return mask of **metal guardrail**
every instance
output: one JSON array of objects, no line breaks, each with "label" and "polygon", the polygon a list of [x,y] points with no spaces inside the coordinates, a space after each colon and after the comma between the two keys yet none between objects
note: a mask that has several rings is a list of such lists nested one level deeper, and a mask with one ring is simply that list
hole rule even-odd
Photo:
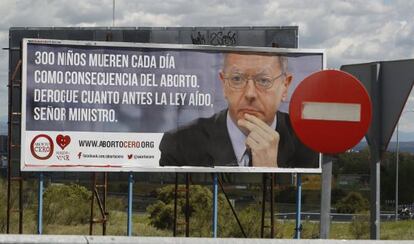
[{"label": "metal guardrail", "polygon": [[[348,222],[352,221],[354,217],[359,216],[364,216],[361,214],[346,214],[334,213],[330,213],[330,215],[331,221],[336,222]],[[318,212],[302,212],[301,215],[301,220],[319,221],[320,219],[320,213]],[[297,213],[293,212],[289,212],[291,213],[276,213],[275,215],[278,220],[291,220],[295,219]],[[394,221],[395,219],[395,214],[393,213],[381,213],[380,216],[381,221]],[[398,218],[402,219],[401,217]]]},{"label": "metal guardrail", "polygon": [[414,244],[414,240],[404,241],[397,240],[393,241],[388,240],[386,241],[364,240],[323,240],[319,239],[315,240],[306,239],[302,240],[272,239],[246,239],[224,238],[196,238],[164,237],[136,237],[114,236],[99,236],[53,235],[0,235],[0,243],[21,244],[47,244],[51,243],[62,244],[95,244],[99,243],[108,244],[159,244],[167,243],[186,244],[200,243],[215,244],[231,244],[235,243],[246,244],[295,244],[315,244],[319,243],[328,244],[348,244],[346,243],[359,244]]}]

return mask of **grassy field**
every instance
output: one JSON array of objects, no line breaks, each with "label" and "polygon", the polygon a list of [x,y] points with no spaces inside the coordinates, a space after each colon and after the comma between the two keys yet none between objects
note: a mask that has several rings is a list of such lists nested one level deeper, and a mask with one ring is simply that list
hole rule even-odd
[{"label": "grassy field", "polygon": [[[91,193],[84,188],[75,185],[50,185],[44,195],[43,234],[89,235],[89,218],[90,204],[88,200]],[[127,232],[127,225],[126,205],[124,197],[109,197],[108,202],[109,213],[107,227],[107,235],[125,236]],[[331,223],[330,239],[369,239],[369,231],[368,216],[362,216],[349,223]],[[388,240],[414,240],[414,220],[381,222],[381,239]],[[37,201],[33,184],[25,183],[24,199],[28,199],[24,204],[24,220],[23,233],[28,234],[37,234]],[[148,214],[135,212],[133,216],[133,236],[172,236],[172,230],[158,229],[151,225]],[[295,222],[290,220],[278,220],[275,225],[275,238],[291,239],[294,235]],[[207,221],[198,221],[203,227],[198,229],[197,218],[190,218],[190,236],[202,235],[206,237],[211,237],[211,216],[204,216]],[[255,236],[259,236],[260,230],[260,204],[253,208],[255,214],[244,215],[244,221],[250,221],[249,225],[242,224]],[[312,239],[319,238],[319,223],[312,221],[302,221],[303,230],[300,236],[304,239]],[[5,201],[6,203],[5,187],[0,178],[0,233],[5,233],[6,214]],[[224,215],[224,211],[222,211],[219,225],[222,224],[223,229],[219,231],[219,237],[233,237],[242,235],[234,235],[227,231],[223,231],[225,227],[233,225],[239,230],[232,215]],[[11,217],[11,233],[18,233],[18,213],[13,213]],[[102,228],[101,224],[95,224],[93,235],[102,235]],[[278,205],[276,212],[285,212],[289,208]],[[237,209],[240,219],[242,210],[247,207],[239,204]],[[179,235],[183,237],[184,225],[178,227]],[[155,190],[147,187],[147,195]],[[76,221],[67,221],[76,216]],[[309,184],[313,183],[312,179],[308,179]],[[18,202],[13,198],[14,206]],[[97,206],[95,210],[96,216],[98,212]],[[223,215],[226,223],[223,224]],[[202,228],[206,231],[200,232]]]},{"label": "grassy field", "polygon": [[[355,222],[343,223],[336,222],[331,224],[331,228],[330,239],[369,239],[369,230],[368,223],[364,220]],[[414,240],[414,220],[405,220],[396,222],[392,221],[381,223],[381,239],[386,240]],[[159,230],[149,225],[148,215],[138,214],[133,215],[133,230],[132,232],[134,236],[172,236],[172,230]],[[63,225],[50,224],[43,226],[43,234],[89,235],[89,224]],[[127,217],[125,212],[115,211],[111,211],[109,217],[109,221],[107,225],[107,235],[117,235],[119,236],[126,235],[126,229]],[[277,221],[275,227],[275,238],[290,239],[294,237],[295,222],[290,220]],[[311,221],[302,221],[303,229],[301,235],[302,239],[314,239],[319,237],[319,223]],[[35,234],[37,227],[35,220],[35,215],[30,211],[25,211],[24,219],[25,217],[24,234]],[[93,235],[102,235],[102,225],[95,223]],[[17,233],[17,227],[15,224],[12,228],[12,232]],[[17,223],[17,219],[14,219],[13,223]],[[184,236],[181,230],[181,236]]]}]

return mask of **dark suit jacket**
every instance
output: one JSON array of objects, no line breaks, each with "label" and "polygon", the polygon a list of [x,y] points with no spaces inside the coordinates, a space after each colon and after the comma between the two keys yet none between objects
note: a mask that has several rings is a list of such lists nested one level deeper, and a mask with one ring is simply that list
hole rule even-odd
[{"label": "dark suit jacket", "polygon": [[[188,126],[182,127],[173,132],[169,132],[164,134],[159,148],[161,152],[160,166],[205,166],[209,167],[218,166],[238,166],[226,125],[226,118],[227,110],[223,110],[209,118],[201,118],[196,120]],[[313,167],[318,167],[318,154],[314,152],[301,143],[294,133],[287,113],[277,112],[277,126],[276,130],[280,135],[278,158],[278,167],[302,167],[306,168]]]}]

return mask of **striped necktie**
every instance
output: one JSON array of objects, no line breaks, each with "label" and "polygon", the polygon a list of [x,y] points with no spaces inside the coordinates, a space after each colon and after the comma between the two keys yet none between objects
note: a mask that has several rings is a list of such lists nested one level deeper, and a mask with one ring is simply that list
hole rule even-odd
[{"label": "striped necktie", "polygon": [[251,167],[253,166],[252,154],[250,149],[246,149],[245,153],[244,154],[246,158],[247,156],[248,165],[246,166]]}]

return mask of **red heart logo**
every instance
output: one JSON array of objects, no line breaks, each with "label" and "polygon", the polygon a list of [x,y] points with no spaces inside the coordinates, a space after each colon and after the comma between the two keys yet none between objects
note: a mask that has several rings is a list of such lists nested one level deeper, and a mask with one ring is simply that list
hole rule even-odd
[{"label": "red heart logo", "polygon": [[128,159],[132,159],[132,156],[134,155],[131,154],[126,155],[128,156]]},{"label": "red heart logo", "polygon": [[63,151],[64,149],[64,148],[70,144],[71,140],[71,138],[67,135],[65,136],[60,134],[56,137],[56,141],[58,145],[59,145],[61,149],[62,148]]}]

